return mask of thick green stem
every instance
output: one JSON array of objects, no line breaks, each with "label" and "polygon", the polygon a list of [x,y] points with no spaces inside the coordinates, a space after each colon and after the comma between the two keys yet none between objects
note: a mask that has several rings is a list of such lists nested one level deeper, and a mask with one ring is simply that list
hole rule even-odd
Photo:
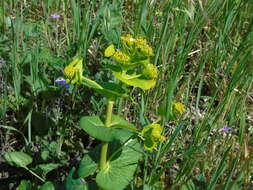
[{"label": "thick green stem", "polygon": [[[101,152],[100,159],[100,170],[101,170],[106,167],[107,156],[108,144],[107,142],[102,142]],[[112,117],[113,107],[114,101],[110,101],[110,99],[108,102],[106,116],[105,125],[106,127],[110,127]]]},{"label": "thick green stem", "polygon": [[108,147],[108,143],[106,142],[102,142],[101,152],[100,157],[100,170],[101,170],[106,167],[107,153]]}]

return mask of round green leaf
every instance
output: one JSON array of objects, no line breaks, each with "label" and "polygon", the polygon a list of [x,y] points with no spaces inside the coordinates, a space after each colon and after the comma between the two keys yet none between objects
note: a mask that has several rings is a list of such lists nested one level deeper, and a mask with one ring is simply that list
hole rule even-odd
[{"label": "round green leaf", "polygon": [[39,168],[45,173],[47,173],[59,167],[60,165],[61,167],[61,164],[51,163],[47,164],[42,164],[38,165],[38,169]]},{"label": "round green leaf", "polygon": [[34,168],[31,169],[38,174],[45,176],[46,176],[47,173],[61,166],[61,164],[54,163],[51,163],[47,164],[40,164],[38,165]]},{"label": "round green leaf", "polygon": [[46,182],[46,183],[42,185],[42,186],[37,189],[39,190],[55,190],[54,184],[51,182]]},{"label": "round green leaf", "polygon": [[[110,126],[112,128],[119,128],[128,129],[128,130],[133,132],[137,132],[137,130],[135,126],[124,119],[117,115],[114,115],[113,114],[112,119]],[[123,138],[125,139],[129,138],[129,136],[125,137],[127,138]]]},{"label": "round green leaf", "polygon": [[99,172],[96,177],[96,181],[99,187],[100,186],[102,189],[107,190],[122,190],[132,181],[133,177],[134,174],[137,167],[138,161],[142,155],[140,151],[141,150],[141,146],[140,145],[136,139],[131,139],[127,142],[126,142],[122,149],[121,155],[116,159],[112,157],[110,157],[108,163],[108,167],[107,167]]},{"label": "round green leaf", "polygon": [[32,156],[31,158],[28,154],[21,152],[8,152],[10,153],[5,153],[4,155],[4,159],[11,165],[21,167],[25,167],[31,163],[32,163]]},{"label": "round green leaf", "polygon": [[32,190],[32,183],[31,182],[26,180],[22,180],[20,184],[16,189],[17,190]]},{"label": "round green leaf", "polygon": [[89,154],[86,154],[81,161],[78,169],[78,176],[84,178],[92,174],[97,170],[98,166],[98,165],[92,158]]},{"label": "round green leaf", "polygon": [[84,116],[86,117],[82,117],[80,121],[80,127],[87,133],[91,136],[102,141],[107,142],[108,142],[125,137],[129,132],[123,129],[109,127],[105,127],[103,123],[99,117],[97,116]]}]

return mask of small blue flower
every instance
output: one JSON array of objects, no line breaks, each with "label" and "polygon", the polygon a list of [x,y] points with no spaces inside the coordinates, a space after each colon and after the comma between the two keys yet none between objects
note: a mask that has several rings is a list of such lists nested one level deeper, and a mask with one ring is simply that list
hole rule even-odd
[{"label": "small blue flower", "polygon": [[51,18],[54,19],[59,19],[60,17],[60,15],[55,13],[53,13],[52,15],[51,13]]},{"label": "small blue flower", "polygon": [[224,126],[221,130],[221,131],[226,132],[228,132],[232,130],[232,127],[226,126]]},{"label": "small blue flower", "polygon": [[59,84],[63,86],[65,87],[63,88],[69,88],[70,86],[66,81],[66,80],[62,78],[59,78],[55,80],[55,83]]}]

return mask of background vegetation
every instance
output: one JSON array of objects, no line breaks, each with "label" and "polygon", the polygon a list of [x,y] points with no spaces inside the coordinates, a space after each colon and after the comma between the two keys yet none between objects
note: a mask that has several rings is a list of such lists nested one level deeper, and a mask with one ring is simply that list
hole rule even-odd
[{"label": "background vegetation", "polygon": [[[139,127],[161,119],[167,141],[161,144],[155,151],[147,152],[135,175],[135,179],[129,189],[136,187],[159,189],[246,189],[253,189],[252,173],[253,139],[253,92],[252,88],[253,74],[253,2],[246,0],[178,0],[163,1],[147,0],[115,0],[111,1],[65,0],[0,0],[0,78],[1,82],[0,113],[0,189],[15,189],[23,179],[32,180],[34,176],[20,168],[9,165],[1,158],[5,152],[22,151],[33,157],[34,161],[32,165],[51,162],[60,163],[59,167],[47,174],[47,179],[62,185],[73,166],[77,167],[80,160],[89,149],[97,144],[96,140],[90,138],[78,128],[78,120],[82,115],[102,114],[105,109],[105,99],[87,88],[76,86],[66,89],[54,83],[56,78],[63,76],[63,68],[77,55],[84,58],[85,75],[97,81],[115,81],[114,75],[105,68],[106,62],[102,51],[111,43],[118,44],[120,35],[129,33],[146,38],[154,49],[155,55],[151,60],[159,69],[158,81],[155,87],[147,92],[133,87],[129,93],[132,97],[123,101],[118,101],[113,113],[118,113],[122,108],[125,117]],[[180,101],[185,105],[186,111],[178,121],[169,122],[172,101]],[[165,117],[160,118],[158,114],[159,105],[166,105]],[[224,131],[222,126],[231,126],[231,131]],[[59,14],[60,18],[51,18],[54,13]]]}]

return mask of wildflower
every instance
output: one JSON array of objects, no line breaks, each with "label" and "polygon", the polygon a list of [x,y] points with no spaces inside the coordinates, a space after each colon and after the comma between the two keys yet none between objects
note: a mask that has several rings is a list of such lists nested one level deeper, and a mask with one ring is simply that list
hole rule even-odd
[{"label": "wildflower", "polygon": [[82,63],[83,59],[79,57],[75,59],[72,62],[64,68],[64,72],[67,78],[66,82],[71,84],[80,83],[83,77],[82,74],[83,70],[83,66]]},{"label": "wildflower", "polygon": [[135,40],[132,36],[133,35],[127,34],[125,35],[120,37],[121,41],[123,44],[124,45],[128,46],[132,46],[133,45]]},{"label": "wildflower", "polygon": [[153,50],[151,46],[150,48],[150,46],[146,44],[146,45],[137,44],[137,50],[139,54],[139,56],[149,57],[150,56],[154,56]]},{"label": "wildflower", "polygon": [[183,104],[179,102],[173,102],[172,105],[172,111],[174,115],[181,115],[185,112],[185,108]]},{"label": "wildflower", "polygon": [[223,126],[223,128],[221,128],[221,131],[226,132],[228,132],[232,130],[232,127],[227,126]]},{"label": "wildflower", "polygon": [[130,54],[135,57],[136,60],[138,56],[138,59],[145,57],[153,56],[154,55],[152,47],[151,47],[147,44],[147,40],[146,39],[142,37],[138,37],[137,39],[133,38],[132,35],[128,34],[120,37],[121,41],[122,42],[124,51],[128,54]]},{"label": "wildflower", "polygon": [[55,13],[53,13],[52,15],[51,13],[51,18],[54,19],[59,19],[60,17],[60,15]]},{"label": "wildflower", "polygon": [[166,138],[165,137],[161,135],[162,131],[160,124],[151,124],[143,128],[142,132],[141,130],[141,135],[144,139],[144,147],[145,149],[150,151],[154,149],[157,145],[158,142],[162,142],[165,141]]},{"label": "wildflower", "polygon": [[135,44],[138,45],[146,45],[147,44],[147,40],[146,39],[142,37],[138,37],[135,41]]},{"label": "wildflower", "polygon": [[158,70],[156,66],[152,64],[147,64],[143,71],[142,75],[143,73],[143,77],[144,76],[149,79],[156,79],[158,75]]},{"label": "wildflower", "polygon": [[141,57],[145,57],[154,56],[153,50],[152,47],[147,44],[147,40],[141,37],[140,37],[136,39],[135,42],[135,47],[137,56]]},{"label": "wildflower", "polygon": [[114,60],[118,62],[124,66],[125,65],[131,65],[130,58],[129,56],[124,53],[125,52],[118,50],[120,51],[116,51],[112,57],[113,57]]},{"label": "wildflower", "polygon": [[65,87],[63,88],[69,88],[70,86],[66,81],[66,80],[62,78],[59,78],[55,80],[55,83],[59,84],[63,86]]}]

